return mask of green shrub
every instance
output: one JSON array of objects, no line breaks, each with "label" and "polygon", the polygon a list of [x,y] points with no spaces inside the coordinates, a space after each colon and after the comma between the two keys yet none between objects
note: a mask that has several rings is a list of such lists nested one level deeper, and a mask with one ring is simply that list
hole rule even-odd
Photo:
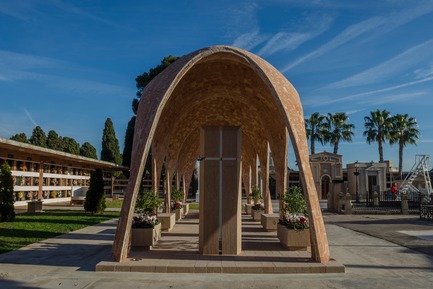
[{"label": "green shrub", "polygon": [[103,213],[106,207],[105,198],[104,187],[103,174],[101,169],[97,169],[91,173],[90,182],[89,188],[86,194],[86,198],[84,203],[84,207],[85,211],[93,213]]},{"label": "green shrub", "polygon": [[256,184],[252,189],[250,195],[251,198],[254,202],[256,204],[263,199],[262,196],[262,194],[260,189]]},{"label": "green shrub", "polygon": [[0,221],[3,222],[14,221],[15,217],[14,204],[14,199],[13,180],[10,166],[5,162],[4,164],[0,166]]},{"label": "green shrub", "polygon": [[283,212],[287,213],[298,214],[302,214],[306,217],[308,217],[308,213],[304,196],[300,187],[296,186],[292,186],[287,188],[285,194],[280,196],[283,202]]},{"label": "green shrub", "polygon": [[180,189],[175,188],[177,187],[172,187],[171,196],[171,201],[180,202],[182,202],[184,199],[184,194],[182,190]]},{"label": "green shrub", "polygon": [[138,212],[147,214],[151,214],[156,213],[163,203],[164,200],[160,198],[157,194],[155,194],[154,190],[150,190],[144,191],[140,191],[137,197],[135,208]]}]

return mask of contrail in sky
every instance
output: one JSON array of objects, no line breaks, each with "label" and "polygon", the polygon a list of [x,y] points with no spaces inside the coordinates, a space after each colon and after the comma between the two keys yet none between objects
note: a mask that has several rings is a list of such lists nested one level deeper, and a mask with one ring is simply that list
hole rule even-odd
[{"label": "contrail in sky", "polygon": [[34,120],[30,114],[27,109],[24,108],[24,112],[25,112],[27,116],[30,120],[35,126],[39,126],[38,125]]}]

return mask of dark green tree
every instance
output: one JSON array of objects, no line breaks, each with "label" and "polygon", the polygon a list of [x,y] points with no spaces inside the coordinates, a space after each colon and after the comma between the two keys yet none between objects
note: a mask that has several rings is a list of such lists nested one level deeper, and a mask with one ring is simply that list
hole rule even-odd
[{"label": "dark green tree", "polygon": [[338,112],[334,114],[328,113],[326,118],[325,131],[325,142],[332,144],[334,148],[333,153],[338,154],[339,144],[341,140],[349,142],[353,141],[352,140],[352,136],[354,135],[353,131],[355,127],[353,124],[346,123],[349,119],[348,115],[343,112]]},{"label": "dark green tree", "polygon": [[305,119],[305,122],[307,137],[310,141],[310,152],[311,154],[315,154],[315,142],[317,141],[321,143],[323,146],[324,138],[324,132],[325,134],[324,128],[326,117],[318,112],[314,112],[308,119]]},{"label": "dark green tree", "polygon": [[13,180],[10,166],[6,162],[0,166],[0,221],[3,222],[13,221],[15,219],[14,202],[14,195]]},{"label": "dark green tree", "polygon": [[68,137],[63,137],[63,146],[64,144],[63,150],[64,152],[73,154],[78,155],[80,154],[80,147],[79,143],[72,138]]},{"label": "dark green tree", "polygon": [[160,73],[171,64],[176,61],[180,57],[176,56],[169,55],[169,56],[164,57],[160,64],[159,65],[140,75],[136,77],[136,85],[137,89],[136,98],[133,99],[132,108],[135,115],[137,114],[138,106],[140,98],[143,92],[143,89]]},{"label": "dark green tree", "polygon": [[86,198],[84,203],[84,207],[85,211],[93,213],[103,213],[106,207],[104,188],[103,174],[101,169],[97,169],[91,173],[90,182],[89,188],[86,194]]},{"label": "dark green tree", "polygon": [[399,175],[403,174],[402,173],[403,161],[403,151],[404,147],[408,144],[416,144],[416,142],[419,138],[420,134],[419,130],[417,129],[418,125],[415,118],[411,117],[407,114],[396,114],[392,119],[393,126],[391,130],[390,136],[390,144],[392,145],[398,142],[399,148]]},{"label": "dark green tree", "polygon": [[16,134],[13,136],[9,138],[12,140],[14,140],[20,142],[26,143],[30,143],[25,133],[19,133],[21,134]]},{"label": "dark green tree", "polygon": [[32,145],[34,145],[42,147],[47,147],[47,137],[45,133],[40,126],[36,126],[33,131],[31,136],[29,140]]},{"label": "dark green tree", "polygon": [[47,147],[51,149],[56,150],[63,151],[64,149],[64,143],[62,137],[59,136],[54,130],[50,130],[48,133],[47,142]]},{"label": "dark green tree", "polygon": [[382,110],[383,111],[378,110],[370,112],[370,116],[363,117],[365,122],[364,126],[366,130],[363,133],[364,136],[366,136],[367,143],[370,144],[373,142],[378,142],[379,158],[379,162],[384,162],[383,151],[383,143],[384,143],[391,138],[390,134],[393,127],[393,120],[390,114],[387,110]]},{"label": "dark green tree", "polygon": [[114,128],[111,119],[107,118],[103,132],[102,141],[101,160],[118,164],[122,164],[122,158],[120,154],[120,150],[118,141],[116,137]]},{"label": "dark green tree", "polygon": [[88,142],[84,142],[80,149],[80,155],[86,157],[90,158],[97,159],[97,153],[95,147],[94,147]]},{"label": "dark green tree", "polygon": [[[125,135],[124,147],[122,164],[129,167],[131,162],[131,158],[133,139],[136,114],[137,114],[138,106],[144,88],[160,73],[171,64],[176,61],[180,57],[176,56],[169,55],[169,56],[164,57],[160,64],[146,72],[136,77],[136,85],[137,89],[136,96],[133,100],[132,104],[132,108],[134,115],[128,123],[128,126]],[[150,166],[151,162],[149,160],[146,164],[146,170],[150,171],[151,170]]]},{"label": "dark green tree", "polygon": [[133,137],[134,133],[136,116],[134,115],[128,123],[127,129],[125,135],[124,143],[124,147],[122,157],[122,165],[128,167],[130,167],[133,141]]}]

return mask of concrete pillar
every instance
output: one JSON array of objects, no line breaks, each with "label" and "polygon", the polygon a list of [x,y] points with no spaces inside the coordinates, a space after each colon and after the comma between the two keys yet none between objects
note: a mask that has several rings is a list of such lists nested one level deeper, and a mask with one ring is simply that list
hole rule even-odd
[{"label": "concrete pillar", "polygon": [[373,193],[373,206],[375,207],[379,207],[379,195],[375,190]]},{"label": "concrete pillar", "polygon": [[239,127],[228,127],[206,126],[201,128],[200,133],[200,155],[204,157],[200,164],[200,186],[199,239],[199,251],[204,254],[219,254],[220,248],[223,255],[238,255],[241,251],[241,179],[240,175],[241,169],[241,131]]},{"label": "concrete pillar", "polygon": [[345,206],[344,213],[347,214],[352,214],[352,203],[351,201],[352,197],[350,193],[347,193],[345,196]]},{"label": "concrete pillar", "polygon": [[402,194],[401,197],[401,210],[402,214],[406,214],[405,215],[409,213],[408,210],[409,212],[408,203],[408,199],[406,194]]},{"label": "concrete pillar", "polygon": [[166,188],[165,209],[165,213],[170,213],[171,211],[171,197],[172,181],[172,177],[170,168],[167,167],[166,170]]},{"label": "concrete pillar", "polygon": [[342,192],[340,192],[338,196],[339,196],[338,212],[338,213],[342,213],[342,209],[344,204],[344,193]]},{"label": "concrete pillar", "polygon": [[38,188],[38,192],[37,196],[38,200],[42,200],[42,196],[43,182],[43,177],[44,163],[41,161],[39,164],[39,175]]}]

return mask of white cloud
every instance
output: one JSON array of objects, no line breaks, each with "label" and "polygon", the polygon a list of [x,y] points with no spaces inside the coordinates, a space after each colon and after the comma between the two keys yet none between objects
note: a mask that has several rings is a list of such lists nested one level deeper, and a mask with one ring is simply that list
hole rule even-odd
[{"label": "white cloud", "polygon": [[374,17],[348,27],[348,28],[328,42],[316,50],[299,58],[286,66],[281,70],[283,73],[288,71],[302,63],[322,55],[340,46],[361,36],[368,37],[378,37],[421,16],[425,15],[433,11],[433,1],[418,1],[415,7],[412,2],[398,12],[382,17]]},{"label": "white cloud", "polygon": [[384,23],[384,19],[379,17],[374,17],[361,22],[351,26],[346,29],[341,33],[325,44],[318,49],[306,55],[299,58],[282,69],[281,72],[286,72],[298,65],[306,61],[310,60],[338,47],[366,33],[378,27]]},{"label": "white cloud", "polygon": [[[430,40],[411,48],[396,56],[374,67],[340,81],[331,84],[325,87],[328,88],[338,88],[356,86],[380,82],[396,75],[402,74],[402,71],[406,70],[419,64],[420,63],[424,63],[426,59],[433,59],[433,40]],[[418,76],[425,75],[431,75],[433,72],[433,67],[430,67],[430,69],[422,72],[418,71]]]},{"label": "white cloud", "polygon": [[255,30],[251,32],[245,33],[236,38],[232,45],[233,46],[245,49],[246,50],[251,50],[263,42],[268,38],[268,36],[262,35],[260,35],[259,29],[255,29]]},{"label": "white cloud", "polygon": [[329,27],[332,21],[331,17],[326,17],[322,20],[314,19],[310,18],[305,20],[307,22],[314,22],[314,25],[306,24],[306,26],[313,26],[313,28],[304,32],[278,32],[261,48],[257,54],[264,56],[267,56],[283,50],[288,51],[294,50],[305,42],[316,37],[326,31]]}]

